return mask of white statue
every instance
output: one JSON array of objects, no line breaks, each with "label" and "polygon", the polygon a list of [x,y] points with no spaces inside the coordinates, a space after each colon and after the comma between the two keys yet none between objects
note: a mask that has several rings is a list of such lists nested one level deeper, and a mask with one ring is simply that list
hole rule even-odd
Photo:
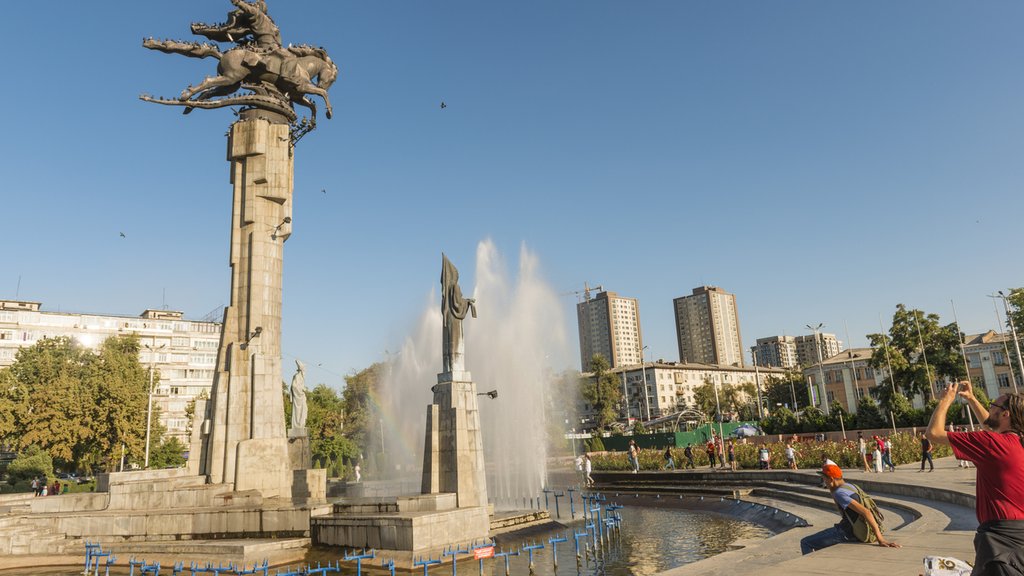
[{"label": "white statue", "polygon": [[291,423],[291,428],[296,429],[301,429],[305,428],[307,416],[306,390],[304,384],[304,364],[300,361],[296,359],[296,371],[291,382],[291,400],[292,404]]}]

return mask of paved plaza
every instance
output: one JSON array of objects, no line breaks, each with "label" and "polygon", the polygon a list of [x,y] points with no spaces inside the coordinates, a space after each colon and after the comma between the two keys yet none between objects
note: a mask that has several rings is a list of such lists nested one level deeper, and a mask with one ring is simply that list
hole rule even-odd
[{"label": "paved plaza", "polygon": [[[843,470],[846,481],[861,485],[877,500],[913,509],[919,516],[903,526],[891,513],[886,518],[887,538],[903,546],[897,549],[859,543],[838,545],[801,557],[799,540],[838,522],[838,514],[817,505],[796,503],[788,499],[752,497],[746,499],[776,506],[804,517],[812,526],[793,529],[766,540],[737,543],[743,547],[699,562],[663,572],[664,576],[683,576],[737,574],[756,574],[760,576],[818,574],[862,576],[866,574],[924,574],[923,557],[930,555],[952,556],[973,563],[974,554],[972,541],[977,524],[973,508],[932,499],[962,499],[962,503],[973,503],[975,488],[975,469],[958,468],[953,457],[936,459],[934,472],[919,472],[919,463],[901,465],[893,473],[869,473],[853,470]],[[756,471],[720,472],[721,475],[757,475]],[[803,470],[798,473],[814,476],[814,471]],[[827,490],[821,488],[821,498],[828,498]]]}]

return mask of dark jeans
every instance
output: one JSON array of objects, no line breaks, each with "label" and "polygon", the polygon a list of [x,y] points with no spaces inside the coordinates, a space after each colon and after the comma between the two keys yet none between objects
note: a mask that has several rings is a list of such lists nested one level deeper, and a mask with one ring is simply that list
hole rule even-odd
[{"label": "dark jeans", "polygon": [[920,470],[923,471],[925,466],[926,461],[930,467],[930,471],[934,469],[934,465],[932,459],[931,452],[922,452],[921,466]]},{"label": "dark jeans", "polygon": [[851,536],[846,535],[838,526],[834,526],[803,538],[800,543],[801,549],[801,553],[805,555],[818,550],[841,543],[857,541]]}]

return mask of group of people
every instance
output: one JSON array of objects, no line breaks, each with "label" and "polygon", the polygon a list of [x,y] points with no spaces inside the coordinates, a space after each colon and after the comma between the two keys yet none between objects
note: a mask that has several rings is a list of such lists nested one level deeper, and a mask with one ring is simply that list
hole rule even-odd
[{"label": "group of people", "polygon": [[[862,432],[858,432],[858,438],[859,452],[862,460],[864,472],[895,472],[896,468],[892,460],[892,442],[889,436],[883,436],[875,435],[870,442],[864,438]],[[928,449],[928,458],[930,462],[930,446]],[[869,460],[869,447],[871,450],[871,457]],[[924,437],[923,431],[920,436]]]},{"label": "group of people", "polygon": [[52,485],[48,485],[46,476],[41,476],[37,478],[33,478],[30,484],[31,487],[35,496],[49,496],[62,494],[68,492],[68,484],[66,483],[62,484],[58,479],[55,479]]},{"label": "group of people", "polygon": [[[950,385],[942,392],[925,433],[921,435],[921,472],[927,463],[933,466],[931,455],[934,445],[950,445],[957,460],[973,463],[977,470],[976,483],[976,513],[979,524],[974,540],[975,554],[973,576],[999,576],[1022,575],[1024,565],[1024,393],[1002,394],[986,408],[974,395],[971,382],[965,381]],[[897,543],[887,540],[883,533],[880,513],[861,488],[844,480],[842,470],[832,463],[825,463],[820,472],[823,486],[828,489],[840,512],[840,523],[801,540],[801,550],[805,554],[842,542],[870,542],[885,547],[901,547]],[[958,396],[964,399],[984,429],[976,431],[958,431],[946,428],[946,414]],[[875,437],[875,453],[881,452],[885,440]],[[861,439],[862,453],[867,471],[865,441]]]}]

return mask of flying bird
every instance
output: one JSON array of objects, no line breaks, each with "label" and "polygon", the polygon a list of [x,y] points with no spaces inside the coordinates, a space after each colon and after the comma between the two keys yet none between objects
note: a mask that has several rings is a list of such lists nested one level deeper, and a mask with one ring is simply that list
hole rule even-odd
[{"label": "flying bird", "polygon": [[441,101],[440,106],[441,109],[443,109],[447,107],[445,102],[443,101]]},{"label": "flying bird", "polygon": [[326,194],[327,193],[325,188],[322,188],[321,191],[325,196]]},{"label": "flying bird", "polygon": [[120,233],[120,237],[122,238],[126,238],[126,237],[125,233],[121,232]]}]

